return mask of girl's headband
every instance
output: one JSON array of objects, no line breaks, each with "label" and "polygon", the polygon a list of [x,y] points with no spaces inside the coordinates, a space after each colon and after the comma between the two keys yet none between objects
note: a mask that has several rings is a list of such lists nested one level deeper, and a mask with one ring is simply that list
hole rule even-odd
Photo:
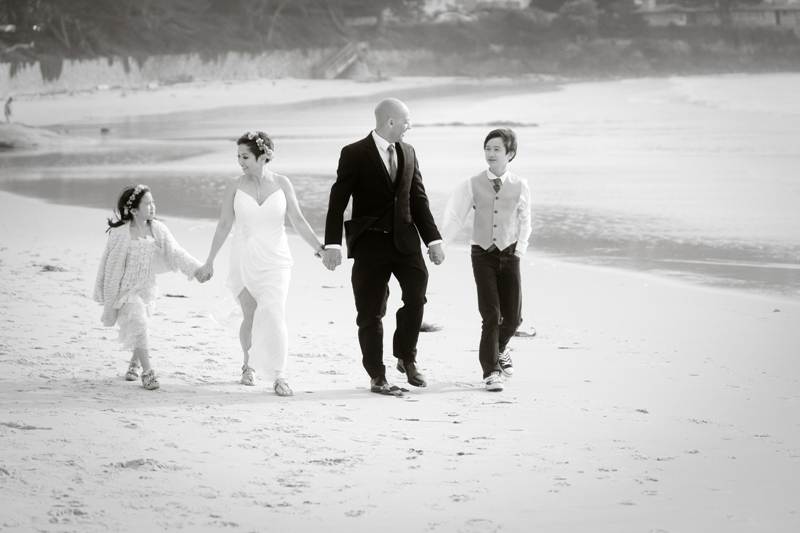
[{"label": "girl's headband", "polygon": [[135,187],[133,192],[127,201],[124,210],[124,215],[128,215],[135,199],[137,195],[139,195],[147,186],[140,184]]}]

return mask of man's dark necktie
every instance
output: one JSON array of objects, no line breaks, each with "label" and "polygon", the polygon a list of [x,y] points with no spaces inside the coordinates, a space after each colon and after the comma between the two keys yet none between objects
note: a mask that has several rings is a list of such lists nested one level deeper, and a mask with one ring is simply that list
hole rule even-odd
[{"label": "man's dark necktie", "polygon": [[397,165],[395,155],[395,147],[392,143],[387,148],[389,156],[389,175],[392,182],[394,182],[396,177],[397,169]]}]

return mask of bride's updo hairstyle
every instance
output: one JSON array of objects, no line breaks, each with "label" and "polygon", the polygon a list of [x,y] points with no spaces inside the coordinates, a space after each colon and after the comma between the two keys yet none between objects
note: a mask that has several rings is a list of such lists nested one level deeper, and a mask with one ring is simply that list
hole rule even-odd
[{"label": "bride's updo hairstyle", "polygon": [[150,191],[149,187],[142,184],[134,186],[130,186],[123,189],[118,199],[117,206],[117,211],[114,212],[116,220],[107,219],[109,227],[107,231],[112,228],[121,226],[133,218],[131,210],[138,208],[145,193]]},{"label": "bride's updo hairstyle", "polygon": [[268,163],[274,158],[274,143],[267,133],[259,131],[248,131],[237,140],[237,145],[246,145],[254,156],[258,157],[266,153]]}]

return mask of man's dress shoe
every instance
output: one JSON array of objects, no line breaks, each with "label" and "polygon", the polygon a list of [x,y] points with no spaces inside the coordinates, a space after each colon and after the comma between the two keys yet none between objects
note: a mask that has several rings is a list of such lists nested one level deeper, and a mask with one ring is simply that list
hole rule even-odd
[{"label": "man's dress shoe", "polygon": [[389,389],[389,384],[385,377],[381,377],[377,378],[370,379],[370,384],[371,392],[380,393],[385,390]]},{"label": "man's dress shoe", "polygon": [[427,384],[424,377],[419,370],[414,362],[408,363],[398,358],[397,367],[398,371],[407,375],[407,380],[409,384],[418,387],[426,387]]}]

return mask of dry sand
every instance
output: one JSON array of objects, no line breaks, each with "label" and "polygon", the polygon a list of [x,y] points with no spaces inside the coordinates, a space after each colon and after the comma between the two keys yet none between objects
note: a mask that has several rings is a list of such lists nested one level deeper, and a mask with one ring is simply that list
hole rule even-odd
[{"label": "dry sand", "polygon": [[[523,263],[525,333],[535,328],[537,336],[513,340],[515,375],[500,394],[483,390],[477,356],[479,321],[467,248],[451,247],[444,265],[431,268],[426,321],[442,329],[421,335],[419,361],[430,385],[399,398],[370,394],[358,351],[349,262],[329,273],[298,237],[289,236],[295,260],[287,317],[290,334],[289,381],[296,396],[278,399],[266,382],[250,388],[238,384],[241,356],[236,332],[219,327],[208,318],[210,308],[224,293],[228,245],[220,254],[215,278],[207,284],[189,283],[180,274],[159,277],[161,296],[152,331],[152,359],[163,388],[152,393],[123,378],[128,355],[116,349],[114,330],[100,326],[100,307],[90,300],[108,211],[70,207],[0,192],[0,531],[216,531],[663,532],[797,531],[800,526],[800,304],[796,300],[704,288],[642,274],[562,262],[530,252]],[[168,218],[164,221],[189,253],[204,259],[215,227],[210,222]],[[101,120],[64,95],[55,99],[66,116]],[[393,284],[386,330],[391,332],[400,292]],[[402,385],[402,376],[392,369],[389,378]],[[162,93],[149,108],[165,105]]]}]

